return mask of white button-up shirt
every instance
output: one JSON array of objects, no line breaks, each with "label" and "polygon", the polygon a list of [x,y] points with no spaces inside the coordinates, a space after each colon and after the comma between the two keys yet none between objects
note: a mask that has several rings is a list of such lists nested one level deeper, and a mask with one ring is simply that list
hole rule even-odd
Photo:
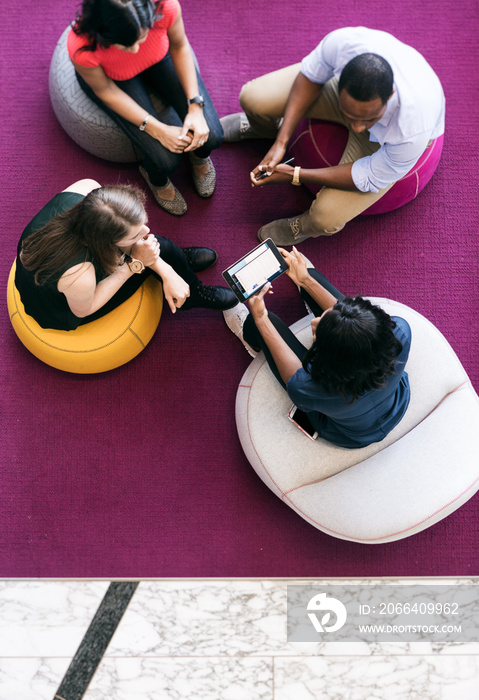
[{"label": "white button-up shirt", "polygon": [[352,166],[352,178],[358,190],[376,192],[403,177],[415,164],[431,140],[444,133],[445,99],[441,84],[437,76],[421,54],[388,33],[363,27],[347,27],[330,32],[321,42],[301,63],[301,73],[313,83],[324,84],[333,77],[339,78],[343,68],[353,58],[364,53],[375,53],[388,61],[394,73],[394,92],[388,102],[384,115],[368,130],[370,141],[379,143],[382,147],[372,155],[357,160]]}]

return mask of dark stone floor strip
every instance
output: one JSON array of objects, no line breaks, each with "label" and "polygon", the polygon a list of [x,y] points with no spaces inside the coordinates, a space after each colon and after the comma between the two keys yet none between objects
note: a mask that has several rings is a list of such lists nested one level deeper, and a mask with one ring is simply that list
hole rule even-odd
[{"label": "dark stone floor strip", "polygon": [[112,582],[109,587],[55,695],[53,700],[82,700],[89,684],[101,661],[111,639],[120,622],[137,587],[139,582]]}]

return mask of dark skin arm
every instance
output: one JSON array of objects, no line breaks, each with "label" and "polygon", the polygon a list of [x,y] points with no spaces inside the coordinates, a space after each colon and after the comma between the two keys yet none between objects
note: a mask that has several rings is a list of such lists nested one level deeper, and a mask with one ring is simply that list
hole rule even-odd
[{"label": "dark skin arm", "polygon": [[[270,184],[277,184],[283,182],[291,182],[294,172],[294,167],[282,165],[281,161],[284,157],[288,143],[299,121],[318,98],[323,86],[312,82],[300,72],[293,84],[288,100],[282,124],[275,141],[266,155],[260,163],[250,174],[252,185],[261,187]],[[341,165],[318,169],[301,169],[300,176],[301,182],[309,183],[343,190],[358,191],[351,176],[352,162]],[[258,176],[265,172],[269,175],[265,178],[258,180]]]},{"label": "dark skin arm", "polygon": [[[351,175],[352,163],[346,163],[340,165],[317,169],[307,169],[301,168],[299,176],[301,183],[310,183],[341,190],[354,191],[359,191],[355,185]],[[289,165],[284,165],[280,163],[269,176],[259,180],[256,179],[255,172],[259,175],[266,171],[267,165],[259,165],[250,175],[252,184],[256,186],[262,186],[270,184],[291,183],[293,178],[294,171],[294,167]]]},{"label": "dark skin arm", "polygon": [[257,328],[270,351],[281,377],[285,383],[300,369],[302,365],[300,360],[283,339],[269,319],[264,300],[265,295],[269,292],[271,293],[271,285],[269,282],[255,295],[248,300],[249,307]]}]

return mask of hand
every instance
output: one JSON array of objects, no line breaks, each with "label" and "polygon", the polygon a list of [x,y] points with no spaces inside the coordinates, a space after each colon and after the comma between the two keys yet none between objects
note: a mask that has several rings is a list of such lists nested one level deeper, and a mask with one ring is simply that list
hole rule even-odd
[{"label": "hand", "polygon": [[255,321],[256,325],[262,321],[268,319],[268,314],[265,303],[264,298],[267,293],[272,294],[272,288],[271,283],[268,282],[259,292],[248,299],[248,304],[250,308],[250,311]]},{"label": "hand", "polygon": [[[269,173],[268,177],[261,180],[261,184],[265,184],[268,179],[274,171],[277,166],[283,158],[286,151],[286,145],[284,145],[275,141],[273,145],[257,167],[252,171],[252,182],[261,172],[265,172]],[[260,166],[266,166],[266,168],[260,170]]]},{"label": "hand", "polygon": [[183,133],[183,127],[180,127],[163,124],[162,123],[161,128],[157,128],[151,135],[155,138],[166,148],[170,151],[176,153],[181,153],[192,143],[192,136],[187,133]]},{"label": "hand", "polygon": [[185,118],[179,139],[183,139],[184,135],[188,135],[191,140],[189,144],[184,150],[186,152],[192,151],[204,145],[208,139],[209,135],[209,128],[205,119],[202,108],[195,106],[194,111],[189,111]]},{"label": "hand", "polygon": [[163,292],[172,313],[175,313],[177,308],[181,308],[181,307],[190,295],[190,289],[188,284],[172,269],[168,271],[168,275],[163,275]]},{"label": "hand", "polygon": [[131,249],[131,256],[141,261],[146,267],[150,267],[156,263],[160,256],[160,245],[158,240],[154,235],[150,233],[135,243]]},{"label": "hand", "polygon": [[285,260],[288,264],[289,268],[286,273],[294,283],[302,287],[310,278],[306,262],[303,255],[293,246],[291,253],[282,248],[278,248]]},{"label": "hand", "polygon": [[261,187],[268,184],[291,183],[294,173],[294,168],[293,166],[280,163],[279,165],[275,166],[274,170],[275,171],[265,177],[258,179],[263,172],[269,173],[269,166],[260,164],[255,170],[250,173],[250,177],[252,185]]}]

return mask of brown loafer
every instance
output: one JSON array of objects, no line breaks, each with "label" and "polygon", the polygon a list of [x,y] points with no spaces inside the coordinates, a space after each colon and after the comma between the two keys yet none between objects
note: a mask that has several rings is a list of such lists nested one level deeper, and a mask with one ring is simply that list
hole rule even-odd
[{"label": "brown loafer", "polygon": [[175,193],[174,200],[167,200],[159,195],[159,190],[160,190],[172,183],[169,179],[164,187],[160,188],[152,184],[150,181],[147,171],[140,164],[139,170],[144,178],[153,194],[154,197],[158,204],[166,211],[174,215],[179,216],[185,214],[187,210],[187,206],[186,202],[178,189],[174,185]]},{"label": "brown loafer", "polygon": [[216,182],[216,172],[214,166],[210,157],[203,159],[199,159],[193,155],[190,158],[192,166],[209,163],[209,169],[207,173],[203,178],[196,175],[194,167],[192,169],[192,175],[194,186],[197,192],[201,197],[206,198],[211,197],[215,190]]}]

